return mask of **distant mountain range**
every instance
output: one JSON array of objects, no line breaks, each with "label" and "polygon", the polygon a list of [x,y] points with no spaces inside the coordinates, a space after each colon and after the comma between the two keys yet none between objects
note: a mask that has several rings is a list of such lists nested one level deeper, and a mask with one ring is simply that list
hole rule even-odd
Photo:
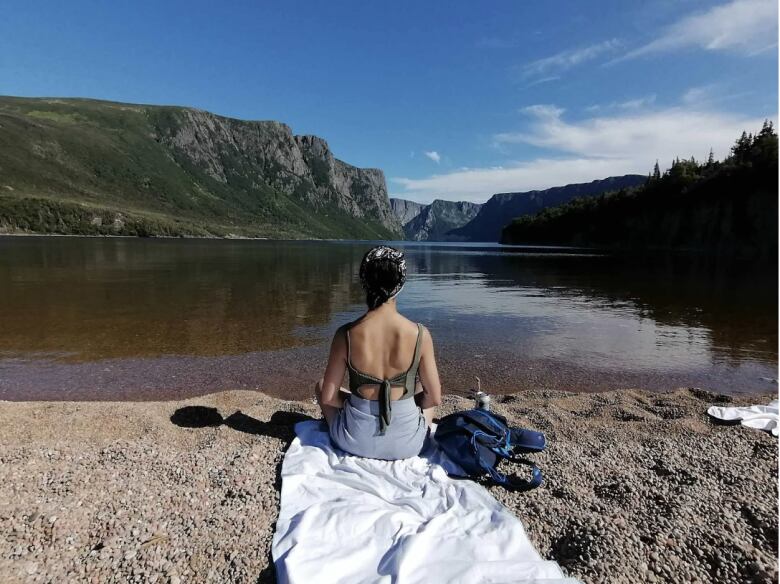
[{"label": "distant mountain range", "polygon": [[574,197],[592,196],[641,184],[647,177],[631,175],[538,191],[494,195],[484,204],[438,200],[426,205],[400,199],[389,199],[382,170],[357,168],[335,158],[322,137],[294,135],[289,127],[277,121],[241,121],[186,107],[151,106],[82,99],[0,97],[0,233],[53,233],[99,235],[262,237],[272,238],[405,239],[423,241],[498,241],[503,227],[518,217],[570,201]]},{"label": "distant mountain range", "polygon": [[514,219],[524,215],[533,215],[544,209],[565,203],[576,197],[592,197],[611,191],[638,186],[647,180],[647,176],[637,175],[624,175],[594,181],[587,183],[572,184],[548,189],[524,192],[495,194],[482,205],[477,215],[466,224],[447,233],[447,237],[457,240],[495,242],[499,241],[503,228]]},{"label": "distant mountain range", "polygon": [[382,170],[356,168],[335,158],[324,139],[314,136],[295,136],[289,127],[277,121],[241,121],[190,108],[137,105],[93,100],[0,97],[0,231],[106,235],[152,235],[253,236],[276,238],[327,238],[396,239],[402,236],[401,223],[392,212]]},{"label": "distant mountain range", "polygon": [[448,241],[458,239],[447,235],[453,230],[464,225],[473,219],[479,211],[481,204],[466,202],[454,202],[435,199],[431,204],[426,205],[402,199],[390,198],[391,208],[402,223],[405,239],[419,241]]}]

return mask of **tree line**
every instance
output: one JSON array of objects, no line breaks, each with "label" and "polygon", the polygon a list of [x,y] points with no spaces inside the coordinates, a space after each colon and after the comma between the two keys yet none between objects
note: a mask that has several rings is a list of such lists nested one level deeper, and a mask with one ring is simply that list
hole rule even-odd
[{"label": "tree line", "polygon": [[534,216],[527,215],[515,219],[503,229],[501,243],[605,246],[614,248],[686,250],[736,254],[754,257],[777,257],[777,192],[778,138],[771,121],[766,120],[761,130],[755,134],[743,132],[723,161],[715,160],[712,149],[706,161],[676,158],[663,173],[657,160],[644,185],[591,197],[581,197],[559,206],[545,209]]}]

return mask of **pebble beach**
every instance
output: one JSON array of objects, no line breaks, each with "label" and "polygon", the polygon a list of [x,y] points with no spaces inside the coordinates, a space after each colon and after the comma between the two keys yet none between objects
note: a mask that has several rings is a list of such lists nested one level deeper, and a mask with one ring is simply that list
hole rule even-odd
[{"label": "pebble beach", "polygon": [[[0,579],[4,582],[275,582],[270,547],[279,506],[280,470],[284,453],[294,436],[294,422],[319,417],[314,401],[287,401],[252,391],[231,391],[178,401],[142,402],[3,402],[0,411]],[[705,412],[710,404],[767,403],[771,396],[731,397],[688,388],[662,393],[630,389],[596,394],[540,390],[493,397],[493,408],[517,425],[544,431],[549,449],[534,457],[546,476],[542,487],[532,492],[514,492],[486,485],[490,492],[521,519],[532,541],[544,557],[558,561],[566,572],[585,583],[648,582],[777,582],[778,502],[777,483],[778,441],[769,434],[744,427],[711,423]],[[447,395],[438,415],[471,407],[471,400]]]}]

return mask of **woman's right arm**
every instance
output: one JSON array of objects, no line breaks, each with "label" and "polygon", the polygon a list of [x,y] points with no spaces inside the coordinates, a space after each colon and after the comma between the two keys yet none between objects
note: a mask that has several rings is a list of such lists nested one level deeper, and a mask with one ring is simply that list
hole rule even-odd
[{"label": "woman's right arm", "polygon": [[441,386],[435,358],[432,338],[427,328],[423,328],[423,336],[421,344],[421,354],[419,368],[418,370],[423,388],[423,395],[418,405],[424,410],[441,404]]}]

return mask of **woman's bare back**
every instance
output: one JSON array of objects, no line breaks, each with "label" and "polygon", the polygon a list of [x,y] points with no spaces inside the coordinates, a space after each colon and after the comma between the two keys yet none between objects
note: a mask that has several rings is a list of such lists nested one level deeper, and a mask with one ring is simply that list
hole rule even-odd
[{"label": "woman's bare back", "polygon": [[[349,359],[353,368],[378,379],[391,379],[405,373],[413,362],[419,326],[396,312],[387,314],[371,313],[358,321],[349,329]],[[364,384],[358,388],[358,394],[365,399],[379,399],[379,384]],[[391,400],[398,400],[403,394],[404,388],[401,384],[391,387]]]}]

